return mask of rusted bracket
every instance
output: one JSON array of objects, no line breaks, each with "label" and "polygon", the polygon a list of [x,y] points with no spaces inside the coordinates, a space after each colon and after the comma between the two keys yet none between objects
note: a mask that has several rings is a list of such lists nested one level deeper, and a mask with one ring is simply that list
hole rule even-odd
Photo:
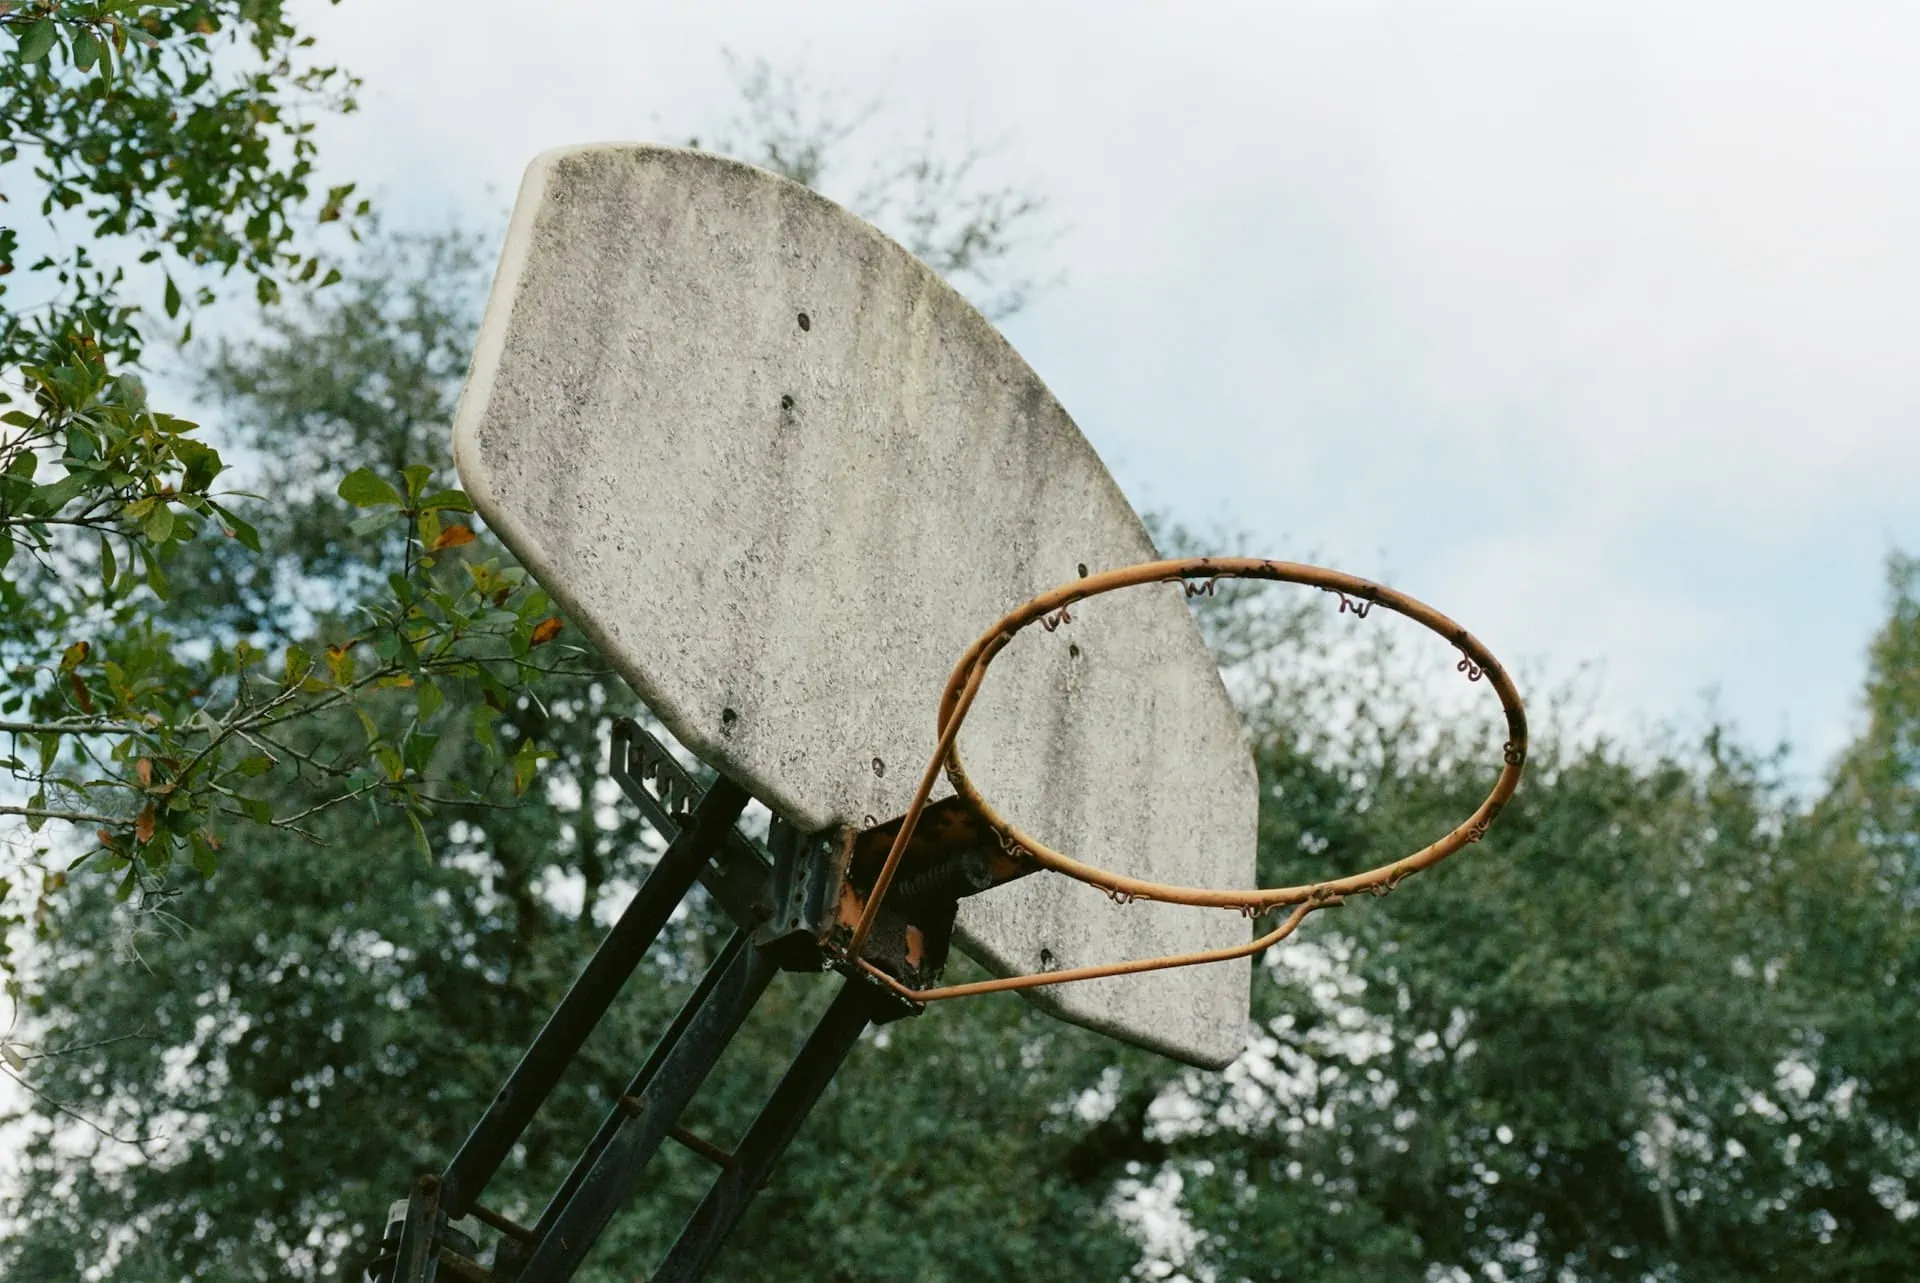
[{"label": "rusted bracket", "polygon": [[[927,805],[899,862],[897,875],[862,948],[861,957],[910,987],[923,987],[936,981],[947,963],[960,900],[1034,872],[1038,865],[1006,855],[996,835],[972,809],[955,797]],[[843,871],[835,901],[836,912],[822,943],[842,963],[851,963],[849,952],[857,926],[902,821],[898,818],[870,828],[842,834],[838,841],[838,865]]]}]

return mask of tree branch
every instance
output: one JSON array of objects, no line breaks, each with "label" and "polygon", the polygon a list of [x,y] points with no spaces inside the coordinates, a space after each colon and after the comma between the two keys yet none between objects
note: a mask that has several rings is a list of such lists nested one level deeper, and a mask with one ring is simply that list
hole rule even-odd
[{"label": "tree branch", "polygon": [[0,815],[13,815],[30,819],[53,820],[77,823],[125,824],[129,817],[54,809],[0,805]]}]

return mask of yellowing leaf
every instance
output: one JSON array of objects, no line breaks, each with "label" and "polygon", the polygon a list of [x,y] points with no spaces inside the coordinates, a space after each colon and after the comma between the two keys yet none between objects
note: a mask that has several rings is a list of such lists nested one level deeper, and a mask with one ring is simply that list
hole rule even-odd
[{"label": "yellowing leaf", "polygon": [[326,661],[336,684],[343,686],[351,684],[355,673],[355,663],[350,647],[343,645],[334,645],[327,648]]},{"label": "yellowing leaf", "polygon": [[531,633],[530,646],[537,646],[548,643],[564,629],[564,621],[558,617],[548,617],[535,626]]},{"label": "yellowing leaf", "polygon": [[464,525],[454,524],[446,527],[432,543],[431,550],[436,552],[447,548],[458,547],[474,542],[476,536],[470,528]]},{"label": "yellowing leaf", "polygon": [[142,811],[136,821],[135,834],[137,841],[144,844],[152,840],[156,832],[157,816],[154,806],[150,803]]}]

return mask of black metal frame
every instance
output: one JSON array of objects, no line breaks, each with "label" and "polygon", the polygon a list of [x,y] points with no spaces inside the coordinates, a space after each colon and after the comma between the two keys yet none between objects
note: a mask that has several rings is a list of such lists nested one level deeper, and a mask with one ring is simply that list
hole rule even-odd
[{"label": "black metal frame", "polygon": [[[818,971],[835,960],[821,947],[845,855],[775,819],[766,851],[736,827],[749,795],[723,776],[702,793],[678,762],[636,723],[622,718],[614,726],[611,774],[669,845],[444,1171],[418,1180],[369,1278],[380,1283],[435,1283],[444,1268],[449,1279],[559,1283],[571,1278],[664,1141],[673,1138],[720,1168],[715,1181],[652,1278],[690,1283],[703,1277],[726,1238],[867,1026],[915,1013],[918,1009],[858,972],[850,975],[745,1135],[730,1153],[684,1130],[678,1120],[778,970]],[[531,1229],[515,1224],[478,1203],[492,1177],[696,880],[738,927],[631,1080]],[[469,1216],[499,1232],[500,1240],[490,1267],[473,1259],[453,1224]]]}]

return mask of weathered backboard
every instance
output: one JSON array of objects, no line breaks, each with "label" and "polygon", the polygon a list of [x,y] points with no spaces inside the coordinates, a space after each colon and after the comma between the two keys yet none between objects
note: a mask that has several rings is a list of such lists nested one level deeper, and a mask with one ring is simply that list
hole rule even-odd
[{"label": "weathered backboard", "polygon": [[[458,471],[479,512],[687,747],[805,830],[901,815],[934,747],[937,696],[961,652],[999,616],[1038,592],[1081,575],[1154,558],[1152,542],[1098,457],[1048,390],[987,320],[912,255],[845,210],[785,178],[706,154],[634,144],[550,151],[531,164],[518,199],[453,434]],[[1177,586],[1089,600],[1056,633],[1028,630],[998,661],[960,739],[969,770],[996,804],[1043,842],[1102,866],[1166,882],[1252,886],[1258,788],[1242,729]],[[1087,886],[1043,872],[962,902],[958,942],[998,972],[1050,969],[1245,942],[1249,924],[1230,914],[1148,903],[1119,906]],[[1250,965],[1242,961],[1027,991],[1054,1014],[1199,1065],[1224,1065],[1243,1047]]]}]

